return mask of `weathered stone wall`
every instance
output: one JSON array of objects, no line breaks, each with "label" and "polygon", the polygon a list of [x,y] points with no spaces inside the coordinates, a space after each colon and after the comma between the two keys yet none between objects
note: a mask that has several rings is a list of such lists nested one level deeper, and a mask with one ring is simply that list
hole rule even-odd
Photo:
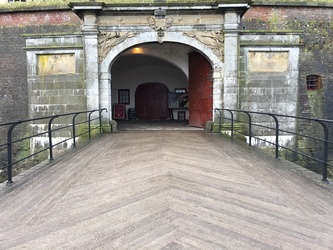
[{"label": "weathered stone wall", "polygon": [[[85,87],[83,77],[84,60],[82,39],[81,35],[67,34],[61,34],[57,35],[38,35],[40,36],[30,35],[27,39],[26,46],[28,60],[27,64],[28,68],[28,79],[29,105],[31,116],[38,117],[68,113],[78,111],[86,110]],[[40,47],[44,47],[42,51],[39,50]]]},{"label": "weathered stone wall", "polygon": [[71,32],[78,31],[80,26],[80,20],[73,12],[42,12],[0,13],[0,76],[0,108],[1,112],[0,119],[0,123],[7,121],[14,121],[18,119],[23,119],[28,118],[28,96],[27,73],[27,57],[24,48],[26,46],[23,34],[39,34],[65,32]]},{"label": "weathered stone wall", "polygon": [[[71,10],[59,10],[30,12],[26,11],[20,12],[1,10],[0,15],[0,96],[0,123],[30,118],[29,113],[29,101],[31,92],[29,90],[27,77],[28,73],[27,68],[26,39],[23,34],[43,34],[66,33],[72,33],[80,30],[81,21]],[[4,128],[0,128],[0,144],[5,142],[8,127]],[[26,128],[21,126],[15,130],[26,134]],[[40,113],[35,114],[32,112],[30,117],[38,117]]]},{"label": "weathered stone wall", "polygon": [[[295,99],[297,98],[297,115],[304,116],[329,119],[333,119],[333,84],[333,45],[333,37],[332,33],[333,25],[333,7],[309,7],[302,7],[298,5],[292,6],[274,5],[260,6],[254,4],[244,16],[242,20],[242,27],[247,30],[289,31],[296,31],[298,30],[302,32],[302,46],[300,50],[298,93]],[[299,137],[297,144],[299,149],[311,154],[315,157],[321,158],[323,151],[322,144],[311,140],[305,140]],[[323,135],[321,126],[306,122],[299,122],[297,128],[300,133],[308,133],[316,137],[322,138]],[[322,80],[322,89],[314,91],[308,91],[306,84],[306,76],[313,74],[321,76]],[[330,140],[332,140],[333,129],[331,127],[330,132]],[[317,172],[321,172],[321,167],[317,168]],[[298,159],[302,161],[305,159]]]},{"label": "weathered stone wall", "polygon": [[[241,33],[241,47],[240,52],[241,60],[239,76],[240,75],[239,105],[241,109],[259,112],[294,115],[298,114],[297,113],[298,69],[299,51],[299,35],[294,33],[282,33],[278,34],[260,31],[251,31]],[[253,115],[253,120],[260,123],[263,126],[275,127],[275,123],[274,119],[268,116],[263,116]],[[295,131],[296,127],[296,121],[286,118],[280,120],[280,128],[286,130]],[[254,127],[253,132],[257,135],[267,135],[268,131],[272,135],[276,134],[274,130],[269,131],[262,127]],[[284,142],[288,144],[292,142]]]},{"label": "weathered stone wall", "polygon": [[[330,91],[333,86],[333,45],[333,36],[332,32],[333,26],[333,8],[308,7],[290,6],[258,6],[254,5],[250,9],[244,16],[242,20],[242,26],[247,30],[289,31],[294,31],[298,30],[302,32],[302,46],[300,52],[299,75],[298,115],[309,115],[315,117],[322,118],[333,119],[333,91]],[[311,103],[306,86],[306,75],[315,74],[322,76],[323,89],[317,93],[317,100],[322,102],[314,107]],[[323,108],[318,110],[318,106]]]}]

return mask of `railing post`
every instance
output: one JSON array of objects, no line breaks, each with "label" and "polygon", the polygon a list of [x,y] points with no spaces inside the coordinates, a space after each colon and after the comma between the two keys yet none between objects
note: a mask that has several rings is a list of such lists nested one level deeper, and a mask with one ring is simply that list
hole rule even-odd
[{"label": "railing post", "polygon": [[100,109],[99,114],[99,119],[100,129],[100,133],[104,132],[102,130],[102,115],[101,114],[105,109],[107,113],[107,109],[105,108],[102,109]]},{"label": "railing post", "polygon": [[231,139],[233,139],[234,133],[234,119],[233,112],[231,110],[227,109],[226,110],[230,112],[231,118]]},{"label": "railing post", "polygon": [[325,122],[318,120],[314,120],[317,122],[321,124],[324,130],[324,150],[323,163],[324,161],[323,168],[323,176],[322,181],[328,182],[328,178],[327,180],[328,174],[328,165],[327,167],[328,159],[328,131],[327,124]]},{"label": "railing post", "polygon": [[10,126],[7,132],[7,158],[8,163],[7,168],[7,180],[8,180],[6,184],[8,186],[12,184],[13,183],[12,176],[13,178],[12,171],[12,132],[15,127],[22,122],[20,121],[18,121]]},{"label": "railing post", "polygon": [[275,158],[278,159],[279,159],[279,151],[278,153],[279,145],[279,126],[277,117],[273,114],[267,114],[270,116],[275,120],[276,126],[275,131],[276,129],[275,137],[276,135],[275,150]]},{"label": "railing post", "polygon": [[48,129],[49,145],[49,159],[50,157],[49,161],[53,161],[53,151],[52,136],[52,122],[56,117],[57,119],[58,115],[56,115],[51,118],[50,119],[48,125]]},{"label": "railing post", "polygon": [[222,127],[222,115],[221,110],[216,108],[216,109],[214,110],[219,112],[219,133],[221,133]]},{"label": "railing post", "polygon": [[250,114],[246,111],[241,111],[246,114],[247,114],[248,118],[249,126],[249,144],[251,147],[252,143],[252,138],[251,140],[252,136],[252,131],[251,133],[252,129],[252,122]]},{"label": "railing post", "polygon": [[94,110],[90,112],[88,116],[88,129],[89,141],[91,138],[91,114],[97,110]]},{"label": "railing post", "polygon": [[76,146],[76,142],[75,138],[76,140],[76,136],[75,121],[76,117],[81,113],[77,113],[73,116],[72,125],[73,139],[73,145],[74,149]]},{"label": "railing post", "polygon": [[100,133],[102,133],[102,117],[101,116],[102,110],[100,110],[99,113],[99,123]]}]

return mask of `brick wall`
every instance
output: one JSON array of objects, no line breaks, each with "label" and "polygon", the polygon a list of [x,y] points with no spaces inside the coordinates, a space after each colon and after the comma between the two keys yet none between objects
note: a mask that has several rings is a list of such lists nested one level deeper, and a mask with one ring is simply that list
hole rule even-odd
[{"label": "brick wall", "polygon": [[0,27],[18,27],[35,25],[80,25],[80,20],[72,11],[68,11],[64,10],[65,11],[48,11],[32,12],[2,13],[0,16]]}]

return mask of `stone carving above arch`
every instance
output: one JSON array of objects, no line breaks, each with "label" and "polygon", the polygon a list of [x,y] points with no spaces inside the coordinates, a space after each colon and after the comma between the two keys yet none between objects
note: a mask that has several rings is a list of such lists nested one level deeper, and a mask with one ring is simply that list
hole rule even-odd
[{"label": "stone carving above arch", "polygon": [[171,17],[167,16],[166,16],[163,18],[159,18],[152,16],[150,17],[148,17],[148,22],[150,27],[151,27],[156,31],[166,31],[168,27],[170,27],[172,25],[173,19]]},{"label": "stone carving above arch", "polygon": [[159,43],[163,43],[163,38],[168,27],[170,27],[172,24],[173,20],[172,18],[168,16],[163,15],[161,16],[152,16],[147,18],[149,25],[152,28],[156,31],[157,31],[158,37],[158,41]]},{"label": "stone carving above arch", "polygon": [[134,37],[139,33],[136,32],[100,32],[99,35],[99,39],[98,44],[99,48],[99,62],[103,61],[103,60],[111,49],[117,45],[125,41],[126,39]]},{"label": "stone carving above arch", "polygon": [[[109,72],[109,68],[114,59],[121,53],[127,49],[139,44],[153,42],[151,43],[157,42],[154,32],[139,32],[129,39],[126,39],[120,44],[115,45],[112,49],[108,50],[107,55],[104,55],[101,62],[100,61],[100,66],[101,74],[107,78]],[[222,58],[217,55],[219,54],[214,53],[212,49],[198,40],[194,37],[190,36],[185,36],[183,32],[169,32],[168,37],[167,35],[166,41],[172,43],[178,43],[190,46],[197,49],[197,50],[206,55],[209,60],[216,70],[223,68],[223,63]],[[223,50],[223,44],[217,45]]]},{"label": "stone carving above arch", "polygon": [[197,40],[201,43],[209,47],[213,52],[216,56],[218,56],[223,62],[224,52],[224,35],[223,31],[190,31],[188,32],[184,32],[183,34]]}]

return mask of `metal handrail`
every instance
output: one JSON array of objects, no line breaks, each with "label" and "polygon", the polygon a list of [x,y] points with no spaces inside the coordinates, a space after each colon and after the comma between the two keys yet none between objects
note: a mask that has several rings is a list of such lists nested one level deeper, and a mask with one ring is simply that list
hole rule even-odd
[{"label": "metal handrail", "polygon": [[[271,144],[275,146],[275,158],[278,159],[279,157],[279,149],[284,149],[292,152],[307,158],[323,164],[322,173],[322,181],[328,182],[328,166],[333,167],[333,165],[328,163],[328,146],[333,145],[333,141],[329,141],[329,135],[328,124],[333,124],[333,120],[321,119],[287,115],[251,111],[234,109],[224,109],[216,108],[214,112],[219,112],[219,132],[222,132],[222,128],[223,118],[231,121],[231,137],[233,140],[234,134],[234,121],[245,123],[244,121],[239,121],[234,118],[234,113],[242,113],[246,114],[248,119],[247,122],[249,128],[248,135],[249,139],[248,143],[251,147],[252,143],[252,138],[263,141],[268,142],[266,140],[258,137],[253,134],[252,127],[255,126],[264,127],[271,130],[275,130],[275,142],[269,142]],[[279,137],[281,132],[292,135],[301,136],[305,138],[309,138],[317,141],[323,143],[323,159],[319,159],[314,157],[292,149],[286,147],[279,144]],[[278,118],[283,118],[281,117],[315,122],[321,125],[323,132],[323,138],[319,138],[308,135],[286,130],[279,129],[279,126],[281,123]],[[252,114],[257,114],[272,117],[274,121],[275,125],[274,127],[263,126],[253,121]],[[223,115],[222,111],[226,111],[230,113],[230,118]]]},{"label": "metal handrail", "polygon": [[[2,147],[6,147],[7,153],[7,165],[0,168],[1,170],[7,168],[7,185],[11,185],[13,182],[13,166],[16,164],[41,153],[48,150],[49,152],[49,161],[53,161],[53,148],[58,145],[70,140],[73,140],[73,147],[76,148],[76,138],[87,133],[88,133],[88,138],[91,139],[91,132],[96,129],[99,129],[100,133],[102,133],[102,112],[108,110],[105,108],[100,109],[68,113],[30,119],[21,120],[13,122],[9,122],[0,124],[0,127],[9,126],[7,133],[7,142],[4,144],[0,144],[0,148]],[[12,148],[15,143],[21,142],[25,140],[34,138],[42,135],[47,135],[49,143],[48,147],[44,147],[43,149],[29,155],[20,159],[14,161],[13,158]],[[13,134],[14,128],[21,124],[28,124],[36,121],[40,121],[43,120],[48,120],[46,124],[48,127],[47,131],[30,136],[26,136],[15,140],[13,140]],[[72,137],[69,137],[54,144],[53,141],[53,132],[59,131],[63,129],[67,129],[72,127]],[[72,116],[72,124],[68,124],[59,128],[52,129],[53,122],[56,118],[63,117],[69,117]],[[75,127],[82,124],[88,124],[88,131],[83,132],[78,135]],[[86,120],[81,122],[76,123],[76,117],[81,114],[86,114],[87,116]],[[91,128],[91,123],[96,120],[100,121],[98,128]],[[98,112],[98,118],[91,118],[91,116],[94,112]]]}]

